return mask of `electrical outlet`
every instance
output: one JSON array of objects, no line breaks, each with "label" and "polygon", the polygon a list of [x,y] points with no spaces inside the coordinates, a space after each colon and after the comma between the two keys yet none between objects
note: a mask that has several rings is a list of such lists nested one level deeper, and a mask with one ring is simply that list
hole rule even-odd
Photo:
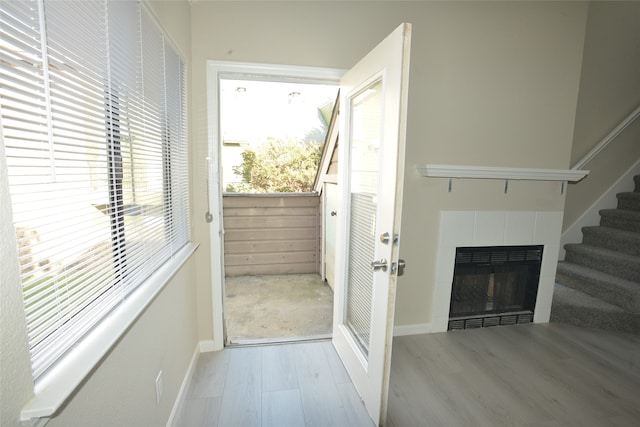
[{"label": "electrical outlet", "polygon": [[156,395],[156,403],[159,404],[162,397],[163,391],[163,374],[162,370],[160,370],[156,377],[155,381]]}]

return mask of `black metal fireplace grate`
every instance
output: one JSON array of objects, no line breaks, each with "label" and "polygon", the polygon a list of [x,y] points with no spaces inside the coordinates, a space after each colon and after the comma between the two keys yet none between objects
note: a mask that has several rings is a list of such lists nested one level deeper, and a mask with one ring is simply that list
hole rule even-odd
[{"label": "black metal fireplace grate", "polygon": [[535,307],[543,249],[541,245],[524,246],[462,247],[456,248],[456,256],[449,319],[449,330],[503,325],[507,324],[528,323],[532,321]]}]

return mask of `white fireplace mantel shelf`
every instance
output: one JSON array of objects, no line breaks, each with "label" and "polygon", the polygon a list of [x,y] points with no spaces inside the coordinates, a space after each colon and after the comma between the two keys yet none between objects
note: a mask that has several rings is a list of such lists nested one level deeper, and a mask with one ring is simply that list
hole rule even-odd
[{"label": "white fireplace mantel shelf", "polygon": [[559,169],[516,168],[504,167],[473,166],[457,165],[419,164],[415,167],[421,175],[425,177],[448,178],[487,179],[514,180],[547,181],[566,181],[573,182],[580,181],[590,172],[586,170]]}]

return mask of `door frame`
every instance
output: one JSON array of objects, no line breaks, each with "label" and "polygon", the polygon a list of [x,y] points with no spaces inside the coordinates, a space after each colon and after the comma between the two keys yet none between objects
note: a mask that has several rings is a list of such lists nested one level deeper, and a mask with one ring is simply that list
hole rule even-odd
[{"label": "door frame", "polygon": [[341,77],[348,71],[343,69],[301,66],[208,60],[206,65],[208,153],[207,158],[207,214],[211,214],[209,227],[210,245],[210,265],[212,301],[213,342],[211,350],[215,351],[223,349],[226,338],[224,314],[224,284],[225,280],[224,263],[224,228],[222,206],[221,150],[219,88],[219,79],[224,78],[234,78],[241,77],[259,80],[324,84],[334,84],[339,87]]}]

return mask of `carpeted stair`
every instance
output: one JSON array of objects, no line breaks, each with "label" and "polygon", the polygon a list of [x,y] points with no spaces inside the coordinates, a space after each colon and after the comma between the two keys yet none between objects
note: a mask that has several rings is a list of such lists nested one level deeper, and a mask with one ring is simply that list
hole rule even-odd
[{"label": "carpeted stair", "polygon": [[558,263],[555,288],[550,320],[622,332],[640,334],[640,176],[634,177],[635,187],[633,192],[617,194],[618,204],[617,209],[607,209],[600,211],[601,220],[599,226],[583,227],[583,243],[565,245],[565,260]]}]

